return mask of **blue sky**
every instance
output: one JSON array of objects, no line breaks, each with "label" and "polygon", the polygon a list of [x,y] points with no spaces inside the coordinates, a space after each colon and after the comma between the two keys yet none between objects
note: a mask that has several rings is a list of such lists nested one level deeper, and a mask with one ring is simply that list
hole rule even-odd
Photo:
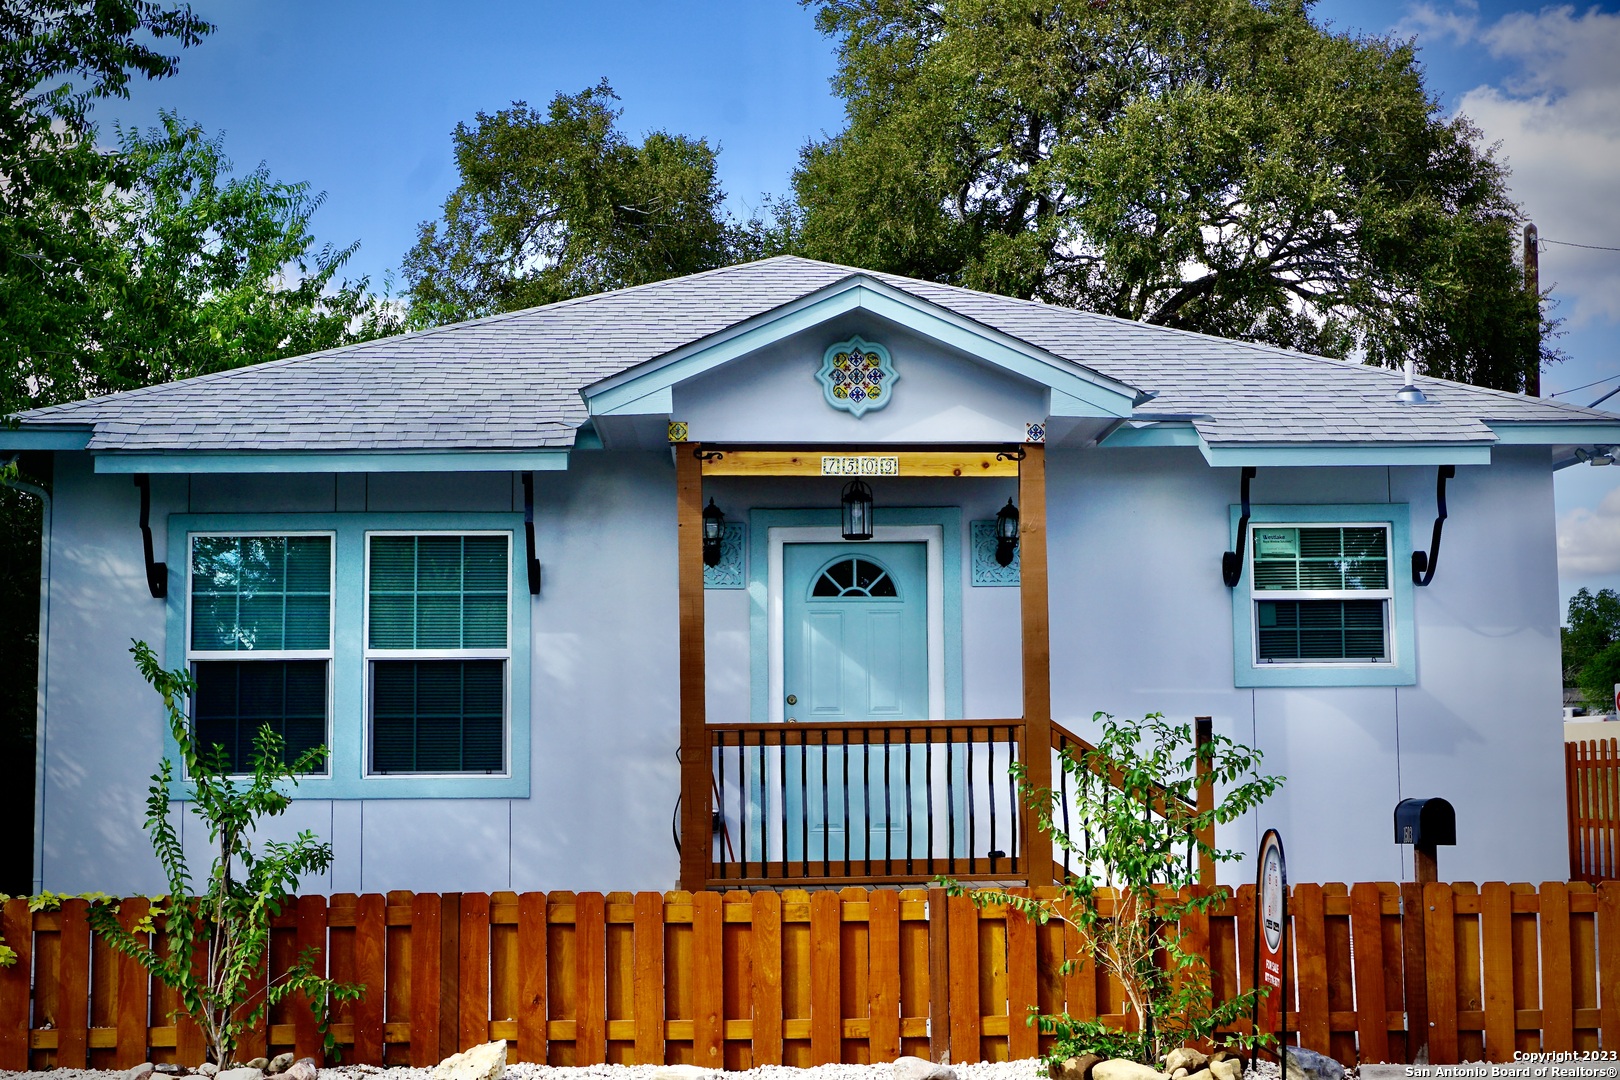
[{"label": "blue sky", "polygon": [[[765,193],[783,193],[803,142],[842,127],[842,110],[827,84],[833,69],[832,44],[815,31],[812,14],[792,0],[704,0],[679,4],[634,0],[426,3],[193,0],[219,30],[183,56],[179,76],[134,88],[131,99],[103,107],[101,120],[148,126],[163,107],[226,136],[225,149],[243,170],[263,160],[278,180],[304,180],[327,197],[314,222],[321,241],[362,244],[350,267],[377,283],[398,266],[419,222],[434,217],[456,180],[448,135],[456,123],[520,99],[539,105],[608,78],[623,100],[622,127],[634,137],[658,128],[707,138],[720,147],[721,180],[734,209],[746,214]],[[1620,247],[1620,16],[1615,5],[1530,7],[1504,3],[1321,0],[1315,15],[1340,30],[1416,37],[1432,93],[1475,120],[1512,166],[1514,192],[1547,241]],[[1620,381],[1563,393],[1620,371],[1620,253],[1545,243],[1541,257],[1543,285],[1552,285],[1568,360],[1544,374],[1543,390],[1585,405]],[[1561,583],[1565,598],[1579,586],[1620,588],[1620,467],[1576,466],[1557,474]],[[1620,413],[1620,394],[1603,406]]]}]

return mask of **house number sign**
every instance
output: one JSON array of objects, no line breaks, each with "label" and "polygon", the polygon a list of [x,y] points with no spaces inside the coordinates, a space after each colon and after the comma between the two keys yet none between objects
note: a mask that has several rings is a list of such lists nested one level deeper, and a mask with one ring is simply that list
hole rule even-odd
[{"label": "house number sign", "polygon": [[897,455],[823,455],[821,459],[821,476],[896,476],[900,474],[899,459]]}]

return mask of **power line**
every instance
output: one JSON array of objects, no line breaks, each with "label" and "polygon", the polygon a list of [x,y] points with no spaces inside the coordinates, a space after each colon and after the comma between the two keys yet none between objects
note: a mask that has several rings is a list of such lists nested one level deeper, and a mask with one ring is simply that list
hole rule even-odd
[{"label": "power line", "polygon": [[1539,239],[1542,244],[1551,244],[1591,250],[1595,250],[1615,252],[1620,252],[1620,247],[1616,247],[1584,244],[1554,240],[1543,237]]},{"label": "power line", "polygon": [[1620,376],[1620,374],[1614,374],[1594,381],[1589,383],[1562,391],[1547,395],[1549,399],[1557,396],[1570,394],[1575,392],[1608,382]]}]

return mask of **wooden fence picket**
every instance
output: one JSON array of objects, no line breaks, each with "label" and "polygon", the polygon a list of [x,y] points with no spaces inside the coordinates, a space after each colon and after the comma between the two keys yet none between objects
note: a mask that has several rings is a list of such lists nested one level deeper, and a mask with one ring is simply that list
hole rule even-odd
[{"label": "wooden fence picket", "polygon": [[[1078,930],[1058,920],[1039,927],[1012,909],[934,890],[875,891],[847,888],[839,892],[378,894],[298,897],[276,921],[270,969],[278,976],[306,948],[332,977],[369,987],[363,1000],[335,1005],[328,1019],[347,1062],[430,1065],[481,1040],[507,1038],[511,1059],[574,1064],[690,1061],[710,1069],[889,1060],[903,1053],[950,1054],[954,1061],[1034,1057],[1050,1046],[1025,1020],[1030,1007],[1125,1022],[1125,1000]],[[1289,902],[1294,958],[1289,1024],[1292,1039],[1348,1062],[1403,1061],[1426,1045],[1435,1065],[1467,1057],[1509,1062],[1516,1050],[1620,1050],[1620,899],[1620,883],[1489,884],[1296,884]],[[201,1055],[201,1028],[175,1011],[176,995],[89,933],[86,901],[69,899],[59,911],[29,912],[25,900],[0,907],[0,931],[20,962],[0,970],[0,1068],[117,1067],[146,1060],[188,1063]],[[1246,885],[1182,924],[1182,947],[1208,960],[1214,991],[1223,998],[1251,984],[1254,889]],[[289,1002],[241,1042],[237,1057],[320,1049],[313,1016]],[[123,900],[118,920],[133,931],[149,910],[146,899]]]}]

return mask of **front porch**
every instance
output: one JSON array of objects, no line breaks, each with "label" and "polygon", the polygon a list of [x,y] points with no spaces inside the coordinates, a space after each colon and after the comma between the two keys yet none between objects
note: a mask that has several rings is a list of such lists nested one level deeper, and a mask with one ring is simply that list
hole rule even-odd
[{"label": "front porch", "polygon": [[[1026,791],[1054,790],[1053,818],[1069,832],[1073,780],[1062,769],[1061,753],[1091,749],[1083,739],[1052,724],[1051,713],[1044,444],[914,451],[845,447],[803,450],[675,443],[678,490],[680,631],[681,888],[705,888],[913,884],[943,877],[1039,887],[1077,869],[1072,851],[1055,860],[1053,840],[1039,830]],[[710,723],[702,535],[706,477],[820,477],[854,459],[883,460],[884,476],[967,479],[999,476],[1016,481],[1020,578],[1017,612],[1022,716],[966,719],[943,711],[937,692],[927,718],[796,721],[778,708],[743,722]],[[1117,776],[1100,769],[1096,782],[1118,789]],[[770,693],[781,694],[780,665],[773,670]],[[1213,867],[1198,863],[1201,879],[1213,883]],[[1022,786],[1008,772],[1015,762],[1023,767]],[[1192,866],[1197,847],[1189,837],[1186,857]],[[1199,794],[1199,809],[1212,795],[1206,784]]]}]

